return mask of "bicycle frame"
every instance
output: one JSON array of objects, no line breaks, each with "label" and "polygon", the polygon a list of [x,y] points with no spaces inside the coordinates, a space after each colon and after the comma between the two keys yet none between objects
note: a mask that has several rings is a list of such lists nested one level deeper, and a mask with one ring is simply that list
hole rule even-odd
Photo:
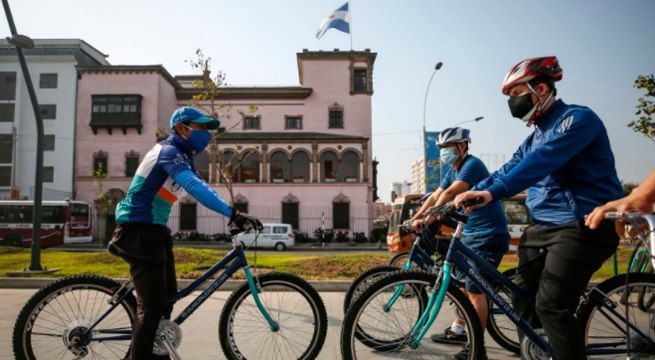
[{"label": "bicycle frame", "polygon": [[[250,271],[242,244],[237,244],[229,253],[199,277],[195,281],[185,288],[168,297],[167,301],[174,303],[196,291],[199,287],[222,269],[226,268],[218,277],[207,286],[197,298],[193,301],[173,320],[176,324],[180,325],[219,288],[233,275],[240,269],[243,269],[246,279],[248,285],[258,308],[266,320],[272,331],[277,331],[279,328],[278,322],[274,321],[268,312],[264,307],[259,297],[259,289],[253,276]],[[87,329],[86,334],[90,334],[93,329],[119,305],[133,290],[132,286],[128,285],[124,293],[114,299],[110,302],[111,307],[105,312]],[[123,340],[131,340],[131,332],[122,335],[103,337],[94,337],[92,341]]]},{"label": "bicycle frame", "polygon": [[[484,292],[489,299],[516,325],[519,330],[545,352],[550,354],[550,346],[521,316],[517,314],[513,307],[496,292],[488,279],[514,294],[524,301],[535,304],[535,295],[527,292],[520,288],[485,260],[464,245],[461,241],[463,223],[459,222],[450,244],[443,267],[438,274],[437,281],[431,292],[430,298],[427,306],[412,330],[413,341],[409,345],[413,348],[417,348],[440,311],[450,282],[452,265],[456,266],[459,270],[464,272],[473,283]],[[655,345],[655,342],[633,324],[629,322],[610,305],[599,291],[592,290],[588,297],[614,316],[623,324],[627,324],[635,332]],[[604,348],[614,346],[618,344],[598,344],[585,350],[586,354],[592,355],[622,354],[623,350]],[[625,330],[619,324],[615,324],[621,330]],[[476,268],[470,264],[475,264]]]}]

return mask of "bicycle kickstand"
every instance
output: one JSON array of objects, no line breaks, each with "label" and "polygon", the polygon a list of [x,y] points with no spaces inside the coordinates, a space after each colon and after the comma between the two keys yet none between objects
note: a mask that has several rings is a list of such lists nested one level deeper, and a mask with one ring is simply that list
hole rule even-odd
[{"label": "bicycle kickstand", "polygon": [[171,342],[170,342],[166,336],[162,335],[160,338],[163,344],[168,352],[171,359],[174,360],[182,360],[182,359]]}]

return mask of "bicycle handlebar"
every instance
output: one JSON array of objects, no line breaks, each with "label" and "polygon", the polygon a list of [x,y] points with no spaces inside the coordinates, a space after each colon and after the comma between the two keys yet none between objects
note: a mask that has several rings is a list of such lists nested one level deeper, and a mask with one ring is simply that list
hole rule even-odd
[{"label": "bicycle handlebar", "polygon": [[[655,268],[655,246],[655,216],[651,214],[645,214],[638,212],[609,212],[604,215],[605,219],[612,219],[614,220],[621,219],[627,222],[634,227],[637,232],[637,238],[647,246],[651,255],[651,261],[654,268]],[[647,235],[640,231],[640,225],[646,223],[649,229]],[[647,239],[648,237],[648,244],[646,244]]]}]

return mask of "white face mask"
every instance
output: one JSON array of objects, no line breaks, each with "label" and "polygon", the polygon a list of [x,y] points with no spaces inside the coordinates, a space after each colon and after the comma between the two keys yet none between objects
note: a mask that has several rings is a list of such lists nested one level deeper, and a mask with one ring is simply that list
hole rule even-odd
[{"label": "white face mask", "polygon": [[443,164],[447,164],[449,165],[454,163],[457,159],[457,155],[455,155],[453,147],[449,147],[445,148],[440,149],[440,159]]}]

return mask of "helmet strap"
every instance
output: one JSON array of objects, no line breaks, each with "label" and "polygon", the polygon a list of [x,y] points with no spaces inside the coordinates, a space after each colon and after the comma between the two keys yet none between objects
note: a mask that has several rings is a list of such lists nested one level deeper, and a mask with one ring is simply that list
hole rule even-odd
[{"label": "helmet strap", "polygon": [[551,90],[547,98],[544,100],[538,95],[536,91],[531,84],[527,81],[526,85],[531,92],[539,99],[532,109],[523,119],[528,127],[534,124],[535,120],[540,116],[541,116],[544,106],[550,102],[554,95],[554,90]]}]

